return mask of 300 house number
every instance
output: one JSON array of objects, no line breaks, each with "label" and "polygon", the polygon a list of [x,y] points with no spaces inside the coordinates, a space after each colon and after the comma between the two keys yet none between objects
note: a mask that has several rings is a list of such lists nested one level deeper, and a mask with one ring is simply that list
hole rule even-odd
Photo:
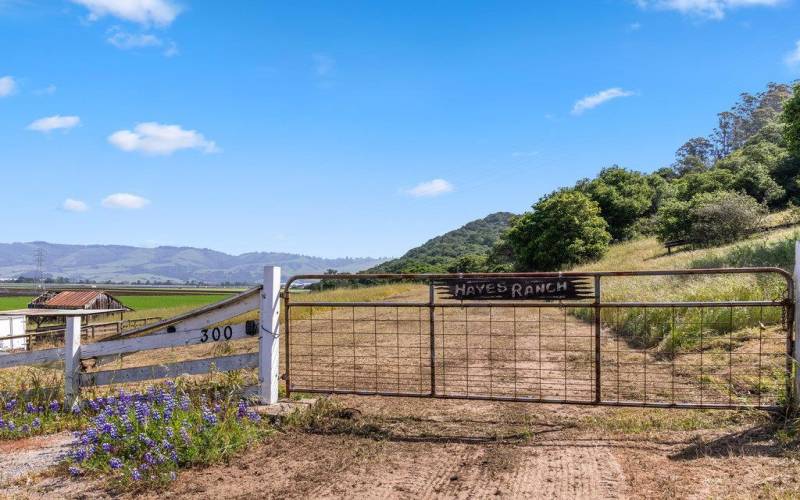
[{"label": "300 house number", "polygon": [[218,327],[213,328],[212,330],[206,329],[201,330],[202,335],[200,339],[201,343],[205,343],[209,341],[209,340],[215,342],[222,340],[230,340],[233,334],[231,326],[226,326],[221,329]]}]

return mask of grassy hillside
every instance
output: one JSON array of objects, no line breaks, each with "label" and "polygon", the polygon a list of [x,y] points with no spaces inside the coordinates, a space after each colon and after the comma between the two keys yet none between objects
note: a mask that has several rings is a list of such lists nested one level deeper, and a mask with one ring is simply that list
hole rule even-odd
[{"label": "grassy hillside", "polygon": [[498,212],[481,219],[470,222],[460,228],[436,237],[417,247],[410,250],[400,258],[394,259],[369,269],[367,272],[378,273],[409,272],[444,272],[450,264],[460,257],[467,255],[484,255],[488,253],[504,231],[509,227],[510,221],[514,214],[506,212]]},{"label": "grassy hillside", "polygon": [[[699,349],[699,325],[703,323],[704,335],[738,335],[747,340],[748,331],[763,325],[777,326],[782,319],[780,307],[756,308],[711,308],[606,309],[603,314],[604,323],[637,344],[655,348],[664,353]],[[729,267],[779,266],[789,270],[793,265],[793,253],[787,250],[800,235],[795,227],[761,234],[737,243],[714,248],[689,250],[667,254],[662,245],[653,238],[643,239],[612,245],[608,253],[600,261],[576,267],[573,270],[594,271],[674,269]],[[778,275],[725,275],[603,278],[602,294],[604,301],[699,301],[744,300],[781,300],[786,294],[786,282]]]}]

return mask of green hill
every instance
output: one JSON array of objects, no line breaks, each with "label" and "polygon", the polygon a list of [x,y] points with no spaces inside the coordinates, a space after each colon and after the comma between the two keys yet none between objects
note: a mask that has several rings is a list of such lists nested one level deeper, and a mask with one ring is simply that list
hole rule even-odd
[{"label": "green hill", "polygon": [[484,218],[473,221],[457,229],[431,239],[422,245],[408,251],[402,257],[388,261],[370,269],[366,273],[379,273],[444,272],[457,258],[469,255],[486,255],[497,241],[502,233],[507,229],[514,214],[507,212],[496,212]]}]

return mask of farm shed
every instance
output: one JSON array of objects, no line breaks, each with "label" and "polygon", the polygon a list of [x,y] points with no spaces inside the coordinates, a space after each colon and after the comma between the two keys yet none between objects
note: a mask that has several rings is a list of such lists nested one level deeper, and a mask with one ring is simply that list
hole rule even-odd
[{"label": "farm shed", "polygon": [[[132,310],[107,292],[100,290],[65,290],[61,291],[54,290],[43,293],[28,304],[28,309],[91,310],[95,311],[108,310],[108,313],[97,312],[89,319],[104,319],[122,321],[124,312]],[[40,326],[45,319],[53,320],[52,316],[39,316],[29,315],[30,319]]]}]

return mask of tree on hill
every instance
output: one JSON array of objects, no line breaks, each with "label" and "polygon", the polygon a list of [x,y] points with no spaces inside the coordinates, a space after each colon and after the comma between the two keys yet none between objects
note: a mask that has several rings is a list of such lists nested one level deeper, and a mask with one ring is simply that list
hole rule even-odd
[{"label": "tree on hill", "polygon": [[795,158],[800,158],[800,82],[794,86],[794,92],[792,96],[785,104],[782,117],[786,125],[784,131],[784,135],[790,154]]},{"label": "tree on hill", "polygon": [[575,190],[563,190],[554,193],[538,201],[533,207],[533,211],[528,212],[517,218],[505,237],[513,251],[516,269],[523,271],[551,271],[601,257],[607,249],[612,236],[607,231],[608,225],[601,215],[599,205],[582,192]]},{"label": "tree on hill", "polygon": [[617,166],[613,166],[602,170],[594,180],[584,180],[579,182],[576,187],[599,205],[602,216],[608,224],[608,229],[614,240],[622,240],[630,238],[632,234],[631,228],[635,221],[649,212],[653,205],[655,191],[644,174]]}]

